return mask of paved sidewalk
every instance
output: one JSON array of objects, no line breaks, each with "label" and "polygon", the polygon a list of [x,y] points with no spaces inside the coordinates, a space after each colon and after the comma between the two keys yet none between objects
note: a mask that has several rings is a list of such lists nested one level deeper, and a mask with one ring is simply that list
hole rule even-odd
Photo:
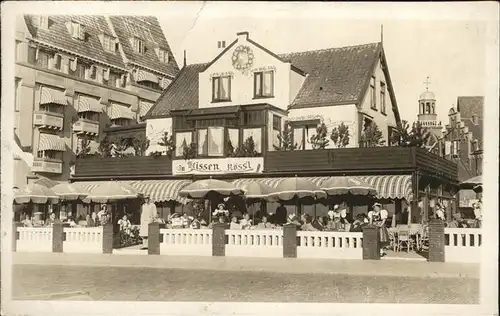
[{"label": "paved sidewalk", "polygon": [[289,259],[218,257],[196,257],[153,255],[147,256],[96,254],[33,253],[13,253],[13,264],[58,265],[87,266],[152,268],[198,270],[235,271],[257,271],[302,274],[306,273],[355,275],[366,276],[392,276],[450,278],[470,278],[479,279],[480,269],[479,264],[435,263],[417,261],[383,260],[374,261],[364,260],[339,260],[317,259]]}]

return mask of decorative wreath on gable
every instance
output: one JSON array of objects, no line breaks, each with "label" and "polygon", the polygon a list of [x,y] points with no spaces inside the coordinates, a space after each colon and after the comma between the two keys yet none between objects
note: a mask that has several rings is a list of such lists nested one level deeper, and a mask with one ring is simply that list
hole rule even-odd
[{"label": "decorative wreath on gable", "polygon": [[254,55],[253,52],[249,46],[247,46],[241,45],[237,47],[233,53],[232,59],[233,65],[234,68],[241,71],[245,71],[249,69],[253,64],[254,59]]}]

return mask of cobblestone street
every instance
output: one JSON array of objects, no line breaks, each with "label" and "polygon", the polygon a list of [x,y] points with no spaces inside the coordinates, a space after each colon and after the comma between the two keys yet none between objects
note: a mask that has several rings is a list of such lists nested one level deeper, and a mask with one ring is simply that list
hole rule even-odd
[{"label": "cobblestone street", "polygon": [[107,301],[112,300],[122,301],[126,300],[157,301],[220,301],[305,302],[356,303],[426,303],[449,304],[478,304],[479,280],[470,278],[427,278],[384,276],[366,276],[307,274],[292,274],[261,272],[192,270],[122,267],[49,266],[45,265],[15,265],[13,271],[13,298],[54,293],[81,291],[86,291],[95,300]]}]

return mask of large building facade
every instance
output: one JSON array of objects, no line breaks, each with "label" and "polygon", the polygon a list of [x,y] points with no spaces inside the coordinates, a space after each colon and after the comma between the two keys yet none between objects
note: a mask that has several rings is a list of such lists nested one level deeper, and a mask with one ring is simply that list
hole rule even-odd
[{"label": "large building facade", "polygon": [[25,185],[30,177],[37,175],[57,181],[68,179],[83,137],[90,141],[90,148],[95,151],[101,138],[106,130],[122,126],[133,126],[143,122],[143,117],[150,109],[163,91],[178,74],[179,68],[157,19],[153,17],[119,16],[27,16],[18,18],[16,28],[15,108],[14,118],[15,134],[17,146],[14,151],[16,173],[14,185],[18,187]]}]

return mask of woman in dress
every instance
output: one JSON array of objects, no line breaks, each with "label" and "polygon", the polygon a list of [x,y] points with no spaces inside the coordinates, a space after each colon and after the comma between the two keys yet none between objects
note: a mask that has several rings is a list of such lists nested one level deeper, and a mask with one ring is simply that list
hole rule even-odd
[{"label": "woman in dress", "polygon": [[372,208],[372,211],[368,212],[369,223],[378,227],[380,231],[380,246],[381,256],[386,255],[386,250],[385,248],[389,245],[390,241],[389,233],[386,227],[385,223],[388,217],[388,213],[387,210],[383,209],[381,203],[375,203]]},{"label": "woman in dress", "polygon": [[131,228],[131,224],[129,220],[128,221],[128,216],[125,214],[118,222],[119,228],[120,226],[120,231],[123,231],[127,233],[130,233]]},{"label": "woman in dress", "polygon": [[256,229],[273,229],[274,227],[274,225],[269,222],[268,221],[267,216],[262,216],[261,221],[256,227]]},{"label": "woman in dress", "polygon": [[236,216],[233,216],[231,220],[230,227],[231,230],[239,230],[241,229],[241,225],[242,224],[238,223],[238,220]]},{"label": "woman in dress", "polygon": [[242,229],[246,230],[251,229],[252,225],[252,220],[250,219],[250,215],[247,213],[246,212],[243,216],[243,218],[240,222],[241,228]]}]

